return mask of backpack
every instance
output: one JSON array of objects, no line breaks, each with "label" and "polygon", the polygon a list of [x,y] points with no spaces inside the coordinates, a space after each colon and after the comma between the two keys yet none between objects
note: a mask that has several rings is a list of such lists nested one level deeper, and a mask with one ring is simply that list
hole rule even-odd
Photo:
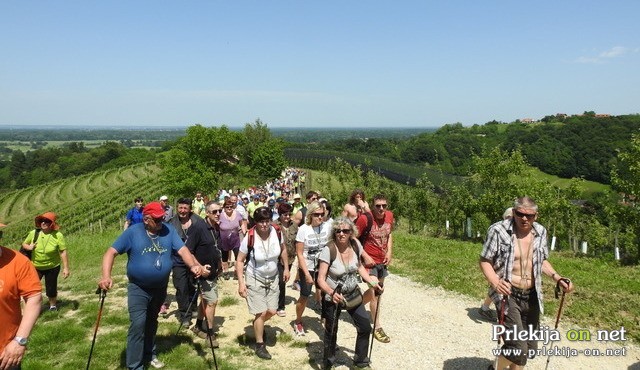
[{"label": "backpack", "polygon": [[362,230],[362,231],[358,237],[358,239],[363,246],[364,246],[365,241],[369,235],[372,228],[373,222],[373,217],[371,213],[369,212],[363,212],[363,213],[367,219],[367,224],[364,230]]},{"label": "backpack", "polygon": [[[247,249],[248,247],[247,256],[248,256],[252,255],[254,243],[255,241],[255,226],[248,230],[248,236]],[[276,231],[277,237],[278,235],[279,245],[282,245],[282,235],[280,226],[276,224],[272,224],[269,226],[272,226]],[[245,261],[245,266],[248,262],[248,257]]]},{"label": "backpack", "polygon": [[[28,250],[21,246],[19,250],[20,253],[24,255],[30,260],[32,260],[32,256],[33,250]],[[34,245],[37,243],[38,237],[41,231],[41,229],[37,228],[35,230],[34,237],[32,242]],[[34,247],[35,250],[35,245]]]}]

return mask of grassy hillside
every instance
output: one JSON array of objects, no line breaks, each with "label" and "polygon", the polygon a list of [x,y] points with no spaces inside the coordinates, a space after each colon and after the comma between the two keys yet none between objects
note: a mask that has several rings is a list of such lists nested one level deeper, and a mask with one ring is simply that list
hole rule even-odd
[{"label": "grassy hillside", "polygon": [[61,230],[65,235],[81,232],[91,232],[122,224],[126,211],[133,206],[133,199],[137,196],[141,196],[148,200],[157,199],[161,191],[159,184],[152,178],[160,173],[160,169],[156,164],[147,163],[102,171],[98,171],[41,185],[0,194],[0,221],[8,225],[4,230],[4,244],[8,246],[19,245],[26,234],[33,226],[33,220],[35,216],[47,211],[55,211],[58,215],[58,222],[61,226]]}]

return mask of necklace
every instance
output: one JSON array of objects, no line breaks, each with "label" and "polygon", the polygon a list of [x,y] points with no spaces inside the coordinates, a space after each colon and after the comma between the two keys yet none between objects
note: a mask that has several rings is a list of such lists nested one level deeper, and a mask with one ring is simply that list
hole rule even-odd
[{"label": "necklace", "polygon": [[527,251],[527,255],[524,257],[522,247],[519,239],[516,235],[516,242],[518,246],[520,254],[520,265],[522,277],[523,281],[524,279],[525,286],[528,286],[528,281],[531,280],[528,269],[529,263],[529,258],[531,257],[532,251],[531,244],[532,246],[532,241],[529,242],[529,247]]},{"label": "necklace", "polygon": [[268,236],[265,244],[265,240],[260,236],[259,237],[260,241],[264,251],[265,251],[265,259],[268,259],[270,255],[269,255],[271,247],[269,241],[269,236]]},{"label": "necklace", "polygon": [[158,253],[158,255],[155,260],[154,262],[154,266],[157,270],[161,270],[162,268],[162,260],[161,258],[163,253],[163,249],[160,246],[158,239],[158,235],[154,234],[152,235],[147,229],[146,231],[147,235],[149,238],[151,242],[154,251]]},{"label": "necklace", "polygon": [[[344,252],[340,252],[340,258],[344,268],[345,273],[349,273],[349,267],[351,256],[350,249],[351,248],[347,247]],[[346,261],[345,263],[345,259],[346,257]]]}]

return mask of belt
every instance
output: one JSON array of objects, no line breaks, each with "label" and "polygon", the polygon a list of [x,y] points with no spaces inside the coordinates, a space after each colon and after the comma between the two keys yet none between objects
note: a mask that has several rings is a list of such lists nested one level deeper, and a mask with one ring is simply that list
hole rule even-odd
[{"label": "belt", "polygon": [[527,289],[522,289],[514,287],[511,287],[511,295],[513,298],[520,299],[529,299],[529,297],[534,296],[536,295],[536,291],[535,288]]}]

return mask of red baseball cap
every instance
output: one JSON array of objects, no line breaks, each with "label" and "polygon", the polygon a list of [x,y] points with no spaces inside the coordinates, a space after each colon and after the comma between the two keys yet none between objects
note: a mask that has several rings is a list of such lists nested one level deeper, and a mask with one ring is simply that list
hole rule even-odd
[{"label": "red baseball cap", "polygon": [[165,215],[165,211],[161,204],[158,202],[151,202],[149,203],[143,207],[143,215],[149,215],[154,218],[158,218],[166,216]]}]

